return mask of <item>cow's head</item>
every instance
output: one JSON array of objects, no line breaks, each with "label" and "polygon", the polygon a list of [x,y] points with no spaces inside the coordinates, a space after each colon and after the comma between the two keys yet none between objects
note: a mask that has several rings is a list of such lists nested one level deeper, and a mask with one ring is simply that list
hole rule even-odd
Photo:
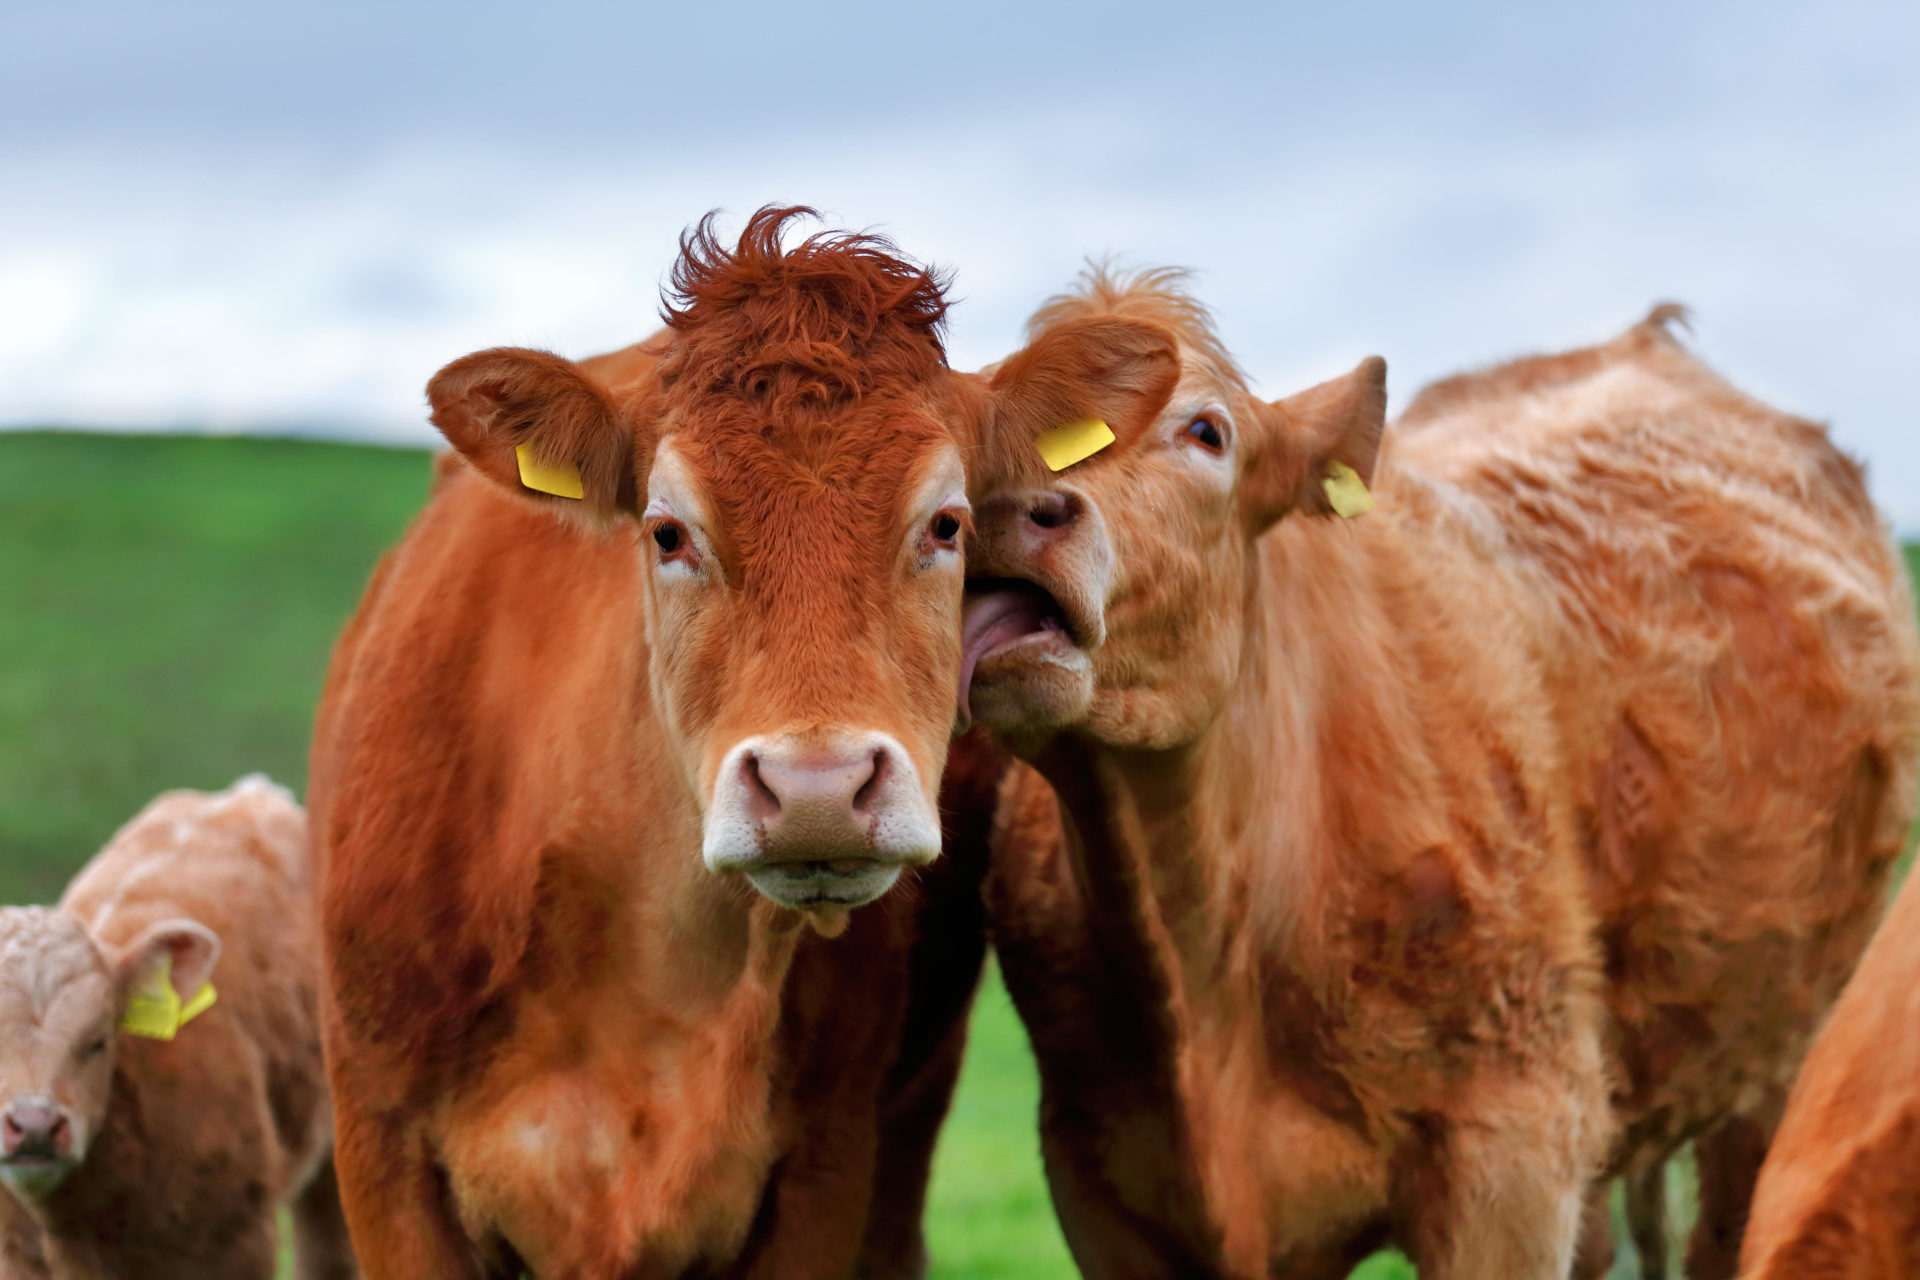
[{"label": "cow's head", "polygon": [[[719,243],[708,219],[683,239],[657,365],[613,390],[599,374],[547,353],[513,349],[485,351],[450,364],[429,385],[435,423],[474,466],[516,494],[598,523],[637,522],[652,698],[702,812],[704,860],[714,871],[741,871],[767,896],[791,906],[848,906],[872,900],[941,848],[935,800],[951,727],[962,575],[959,542],[970,518],[956,424],[974,422],[982,395],[977,382],[947,370],[939,333],[945,309],[941,280],[872,236],[820,234],[783,250],[782,230],[806,209],[765,209],[753,217],[734,248]],[[577,474],[577,499],[532,491],[524,481],[522,458],[563,477],[561,489]]]},{"label": "cow's head", "polygon": [[211,975],[220,948],[216,935],[191,919],[164,920],[147,927],[127,946],[117,947],[98,940],[75,913],[61,908],[0,907],[0,1181],[24,1201],[33,1203],[54,1191],[85,1157],[107,1114],[121,1017],[136,991],[155,981],[170,981],[182,1002],[192,999]]},{"label": "cow's head", "polygon": [[[1239,670],[1256,590],[1254,540],[1285,516],[1318,520],[1333,513],[1323,481],[1349,467],[1360,481],[1370,481],[1384,421],[1384,363],[1373,357],[1341,377],[1272,403],[1257,400],[1212,332],[1205,311],[1177,288],[1178,274],[1163,271],[1117,280],[1095,271],[1080,291],[1049,303],[1030,324],[1030,344],[995,369],[993,422],[972,470],[976,530],[969,547],[963,686],[973,717],[1019,744],[1070,727],[1117,745],[1156,747],[1188,741],[1220,710]],[[1054,474],[1045,468],[1035,442],[1047,432],[1086,418],[1105,421],[1116,437],[1111,445]]]}]

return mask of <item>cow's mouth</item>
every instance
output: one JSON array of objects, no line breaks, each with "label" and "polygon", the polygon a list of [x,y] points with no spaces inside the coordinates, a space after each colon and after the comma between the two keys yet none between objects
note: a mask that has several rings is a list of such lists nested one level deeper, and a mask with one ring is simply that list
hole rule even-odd
[{"label": "cow's mouth", "polygon": [[987,680],[1001,669],[1057,651],[1072,651],[1081,647],[1067,615],[1053,595],[1035,583],[1019,578],[996,577],[969,579],[965,585],[961,637],[962,656],[957,695],[957,726],[963,731],[972,721],[971,695],[976,676]]},{"label": "cow's mouth", "polygon": [[756,891],[784,906],[801,910],[856,907],[875,900],[891,889],[903,871],[903,864],[895,860],[852,858],[844,859],[769,862],[746,867],[743,872]]},{"label": "cow's mouth", "polygon": [[24,1149],[0,1159],[0,1178],[16,1192],[30,1196],[45,1195],[62,1182],[76,1162],[71,1155],[64,1156],[37,1149]]}]

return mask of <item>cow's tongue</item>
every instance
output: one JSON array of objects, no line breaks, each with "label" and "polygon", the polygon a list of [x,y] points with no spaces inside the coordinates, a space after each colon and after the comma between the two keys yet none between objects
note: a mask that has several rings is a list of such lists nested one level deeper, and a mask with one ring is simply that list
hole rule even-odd
[{"label": "cow's tongue", "polygon": [[1056,606],[1043,590],[1029,583],[1011,583],[986,589],[969,589],[964,600],[961,637],[962,660],[957,691],[957,720],[962,731],[971,724],[970,687],[975,668],[982,656],[1023,636],[1059,627]]}]

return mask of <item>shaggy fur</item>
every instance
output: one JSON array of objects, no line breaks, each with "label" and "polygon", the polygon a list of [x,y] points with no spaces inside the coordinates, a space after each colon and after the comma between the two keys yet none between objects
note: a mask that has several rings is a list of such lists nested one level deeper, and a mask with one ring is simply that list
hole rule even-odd
[{"label": "shaggy fur", "polygon": [[[340,1180],[365,1268],[377,1280],[435,1277],[913,1276],[924,1267],[919,1222],[932,1141],[958,1069],[965,1013],[984,950],[978,891],[992,794],[1004,763],[983,740],[957,747],[943,796],[948,855],[873,905],[818,925],[703,867],[700,797],[711,794],[715,754],[746,734],[797,725],[877,725],[905,743],[929,788],[941,777],[953,713],[960,581],[918,572],[905,505],[930,459],[952,452],[949,399],[980,392],[945,368],[935,331],[941,308],[935,281],[869,238],[817,237],[784,254],[778,244],[792,210],[754,218],[736,250],[723,250],[703,228],[687,242],[665,335],[577,366],[535,353],[495,353],[435,378],[436,417],[468,463],[444,466],[428,507],[379,571],[337,648],[315,736],[312,802],[325,879],[328,1056],[338,1098]],[[695,593],[658,587],[652,522],[634,518],[666,448],[699,491],[711,536]],[[595,522],[553,519],[567,505],[517,490],[509,444],[527,442],[582,466]]]},{"label": "shaggy fur", "polygon": [[[22,1201],[0,1189],[8,1276],[78,1280],[124,1277],[266,1280],[275,1274],[278,1209],[291,1205],[302,1280],[348,1280],[355,1272],[329,1158],[331,1123],[320,1051],[316,987],[319,965],[303,815],[284,789],[250,778],[221,793],[171,792],[153,801],[73,881],[59,907],[0,910],[0,1004],[8,1021],[1,1073],[10,1091],[18,1085],[15,1055],[74,1001],[50,1009],[56,990],[94,979],[105,993],[115,966],[144,965],[131,951],[150,928],[185,918],[213,931],[220,941],[213,977],[219,1000],[166,1043],[119,1033],[97,1059],[66,1069],[53,1095],[84,1114],[82,1074],[100,1072],[102,1114],[74,1118],[98,1124],[77,1167],[45,1199]],[[57,961],[53,944],[82,952],[25,1006],[12,1000]],[[114,1003],[100,1002],[108,1026],[126,999],[123,984]],[[30,1004],[47,1022],[24,1026]]]},{"label": "shaggy fur", "polygon": [[1909,878],[1805,1060],[1758,1182],[1743,1251],[1743,1275],[1751,1280],[1891,1280],[1920,1274],[1920,878]]},{"label": "shaggy fur", "polygon": [[[1065,840],[1046,854],[1050,806],[1031,775],[1014,775],[1008,832],[1022,852],[997,856],[988,891],[995,944],[1041,1060],[1048,1175],[1075,1255],[1088,1275],[1338,1276],[1380,1243],[1398,1242],[1430,1277],[1556,1277],[1605,1271],[1605,1176],[1643,1170],[1689,1138],[1702,1139],[1709,1192],[1692,1272],[1729,1275],[1758,1152],[1808,1038],[1856,960],[1913,805],[1920,662],[1903,568],[1853,466],[1818,428],[1747,399],[1689,358],[1655,318],[1608,345],[1453,380],[1419,397],[1382,446],[1372,514],[1325,519],[1313,493],[1330,460],[1370,459],[1377,369],[1268,405],[1251,398],[1191,302],[1159,274],[1131,282],[1100,277],[1042,312],[1030,349],[999,367],[994,388],[1011,404],[1034,378],[1045,408],[997,419],[968,573],[1030,580],[1053,594],[1079,647],[1039,661],[981,659],[975,709],[1057,790]],[[1124,350],[1166,349],[1157,379],[1130,353],[1120,372],[1136,394],[1120,444],[1053,478],[1031,461],[1031,432],[1129,393],[1097,378],[1075,397],[1049,369],[1101,370],[1117,317],[1136,329]],[[1183,432],[1198,415],[1217,419],[1233,440],[1218,459]]]}]

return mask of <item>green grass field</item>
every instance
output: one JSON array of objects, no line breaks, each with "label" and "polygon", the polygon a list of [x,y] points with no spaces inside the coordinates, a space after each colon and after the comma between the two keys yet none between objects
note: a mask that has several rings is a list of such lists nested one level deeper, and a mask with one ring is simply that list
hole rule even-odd
[{"label": "green grass field", "polygon": [[[379,552],[394,541],[426,494],[429,461],[423,452],[276,440],[0,433],[0,902],[51,901],[74,870],[153,794],[170,787],[218,788],[255,769],[303,790],[307,737],[329,650]],[[991,980],[980,998],[964,1078],[940,1149],[929,1217],[937,1278],[1052,1278],[1073,1274],[1050,1211],[1035,1144],[1037,1087],[1026,1041],[1003,990]],[[1367,1280],[1412,1276],[1404,1259],[1383,1254],[1356,1274]],[[1682,1214],[1691,1198],[1682,1178],[1672,1192]]]}]

